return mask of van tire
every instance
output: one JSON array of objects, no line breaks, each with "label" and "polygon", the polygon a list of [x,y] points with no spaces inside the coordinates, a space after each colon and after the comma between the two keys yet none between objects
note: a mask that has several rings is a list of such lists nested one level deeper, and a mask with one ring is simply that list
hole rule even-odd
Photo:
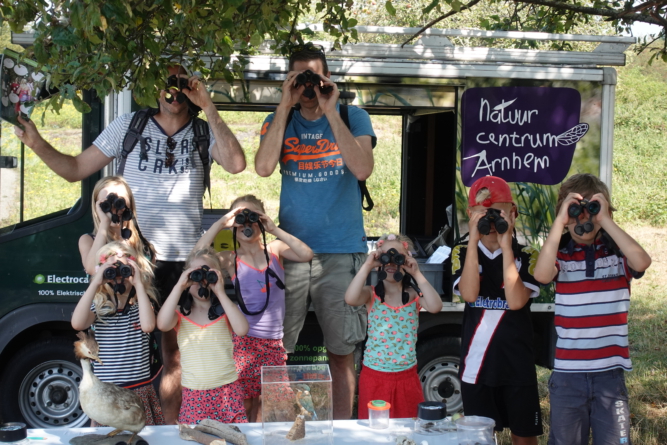
[{"label": "van tire", "polygon": [[88,418],[80,407],[78,387],[83,373],[80,365],[74,354],[72,340],[60,337],[53,337],[33,342],[18,351],[10,360],[0,381],[0,416],[6,421],[21,421],[33,428],[80,427],[87,424]]},{"label": "van tire", "polygon": [[463,411],[463,406],[461,392],[461,384],[459,378],[460,351],[461,345],[459,337],[443,337],[429,338],[423,342],[418,342],[417,348],[418,374],[421,382],[425,400],[443,402],[447,403],[447,412],[451,414]]}]

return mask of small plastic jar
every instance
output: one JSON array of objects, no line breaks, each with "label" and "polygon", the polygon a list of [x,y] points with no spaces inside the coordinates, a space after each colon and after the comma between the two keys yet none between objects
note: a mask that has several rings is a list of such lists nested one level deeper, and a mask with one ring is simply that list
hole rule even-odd
[{"label": "small plastic jar", "polygon": [[493,445],[496,443],[494,433],[495,421],[490,418],[479,416],[464,416],[456,420],[458,440],[460,445]]},{"label": "small plastic jar", "polygon": [[369,411],[369,424],[370,428],[379,429],[385,429],[389,427],[389,417],[391,405],[390,403],[380,400],[374,400],[369,402],[368,402],[367,406]]},{"label": "small plastic jar", "polygon": [[445,402],[421,402],[418,406],[418,418],[415,424],[415,433],[422,435],[441,435],[454,430],[455,428],[452,422],[446,419],[447,412]]}]

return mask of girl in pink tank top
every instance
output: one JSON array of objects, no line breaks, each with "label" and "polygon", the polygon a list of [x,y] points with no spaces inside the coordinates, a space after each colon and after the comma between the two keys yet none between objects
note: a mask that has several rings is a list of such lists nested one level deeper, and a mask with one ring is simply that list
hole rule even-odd
[{"label": "girl in pink tank top", "polygon": [[[390,234],[382,236],[377,243],[377,250],[370,254],[347,289],[345,296],[346,303],[352,306],[366,305],[368,312],[368,335],[359,382],[358,419],[368,419],[368,403],[373,400],[383,400],[390,403],[390,418],[416,417],[417,405],[424,400],[423,393],[416,366],[416,346],[419,323],[419,312],[422,307],[432,313],[438,313],[442,307],[442,299],[420,271],[417,261],[411,256],[411,241],[407,236]],[[374,268],[378,268],[378,285],[366,287],[366,279]]]},{"label": "girl in pink tank top", "polygon": [[[234,283],[240,306],[248,321],[249,329],[247,336],[233,336],[234,348],[234,358],[244,396],[244,402],[249,422],[261,421],[260,378],[261,366],[284,366],[288,357],[282,345],[285,304],[283,258],[298,262],[306,262],[312,260],[313,252],[306,244],[276,226],[265,213],[263,203],[253,195],[246,195],[233,200],[230,211],[212,226],[197,243],[195,249],[210,246],[219,232],[226,229],[234,230],[238,246],[236,252],[226,251],[218,253],[223,268]],[[265,232],[275,236],[276,240],[265,244],[261,226]]]}]

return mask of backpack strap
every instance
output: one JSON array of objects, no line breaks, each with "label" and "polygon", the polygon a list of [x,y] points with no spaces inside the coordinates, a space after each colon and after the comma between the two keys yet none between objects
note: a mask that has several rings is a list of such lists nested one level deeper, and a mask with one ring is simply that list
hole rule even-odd
[{"label": "backpack strap", "polygon": [[[148,108],[137,111],[133,116],[123,141],[122,147],[121,158],[117,171],[117,175],[123,175],[126,161],[127,158],[139,141],[141,150],[140,157],[143,160],[148,160],[146,141],[142,134],[150,118],[158,113],[159,109]],[[193,128],[194,136],[192,141],[193,145],[198,151],[204,170],[204,184],[209,192],[209,198],[211,197],[210,172],[211,166],[209,154],[210,142],[210,130],[207,122],[197,117],[193,117]]]},{"label": "backpack strap", "polygon": [[210,143],[210,131],[208,123],[202,119],[195,117],[193,119],[193,127],[194,135],[192,143],[199,153],[200,158],[204,169],[204,184],[209,193],[209,199],[211,199],[211,185],[210,174],[211,166],[209,153]]},{"label": "backpack strap", "polygon": [[140,156],[142,160],[148,160],[146,145],[146,141],[142,134],[150,117],[158,113],[159,109],[148,108],[137,111],[133,116],[123,141],[122,147],[121,158],[117,171],[118,175],[123,176],[125,165],[127,157],[133,150],[138,142],[142,143],[140,146],[141,152]]},{"label": "backpack strap", "polygon": [[[362,201],[362,209],[366,211],[370,211],[374,208],[374,203],[371,197],[368,189],[366,185],[366,180],[362,181],[357,181],[360,189]],[[349,119],[349,115],[348,106],[344,104],[340,104],[339,109],[339,113],[343,121],[348,129],[351,128]],[[293,115],[297,108],[293,107],[290,111],[287,118],[286,123],[286,128],[292,120]],[[364,199],[367,203],[364,207]]]}]

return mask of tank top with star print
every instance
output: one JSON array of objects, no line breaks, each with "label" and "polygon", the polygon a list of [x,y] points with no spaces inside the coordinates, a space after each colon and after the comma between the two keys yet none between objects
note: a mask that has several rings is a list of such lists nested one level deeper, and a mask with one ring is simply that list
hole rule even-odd
[{"label": "tank top with star print", "polygon": [[420,306],[417,298],[402,306],[394,307],[382,302],[375,292],[375,288],[373,286],[373,296],[368,315],[368,337],[363,362],[366,367],[383,372],[397,372],[409,369],[416,365],[416,351],[417,333],[419,325],[419,314]]}]

